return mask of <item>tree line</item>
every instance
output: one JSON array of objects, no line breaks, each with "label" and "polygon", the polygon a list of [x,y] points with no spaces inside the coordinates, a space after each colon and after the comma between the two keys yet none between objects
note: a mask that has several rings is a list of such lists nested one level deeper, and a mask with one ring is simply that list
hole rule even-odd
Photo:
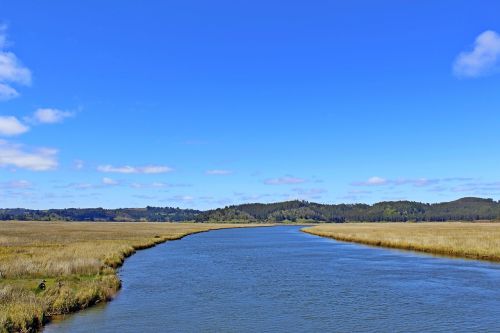
[{"label": "tree line", "polygon": [[43,221],[108,221],[180,222],[185,221],[208,222],[296,222],[305,221],[339,223],[355,221],[368,222],[448,221],[500,220],[500,202],[489,199],[467,197],[455,201],[431,204],[409,201],[388,201],[376,203],[372,205],[364,204],[342,204],[330,205],[297,200],[267,204],[257,203],[237,205],[206,211],[165,207],[127,208],[115,209],[93,208],[73,208],[63,209],[33,210],[20,208],[12,209],[0,209],[0,220]]},{"label": "tree line", "polygon": [[409,201],[389,201],[376,203],[372,205],[362,204],[341,204],[333,205],[321,204],[298,200],[278,203],[264,204],[257,203],[232,206],[203,212],[196,216],[196,220],[200,222],[219,222],[230,221],[253,222],[286,222],[309,221],[338,223],[355,221],[368,222],[377,222],[386,221],[390,222],[425,221],[460,221],[493,220],[500,219],[500,203],[491,199],[473,198],[463,198],[455,201],[431,204]]},{"label": "tree line", "polygon": [[18,208],[16,209],[0,209],[0,220],[40,221],[79,221],[130,222],[134,221],[151,222],[170,222],[193,221],[197,215],[201,213],[201,211],[189,209],[185,209],[166,207],[148,207],[144,208],[129,208],[115,209],[93,208],[74,208],[62,209],[34,210]]}]

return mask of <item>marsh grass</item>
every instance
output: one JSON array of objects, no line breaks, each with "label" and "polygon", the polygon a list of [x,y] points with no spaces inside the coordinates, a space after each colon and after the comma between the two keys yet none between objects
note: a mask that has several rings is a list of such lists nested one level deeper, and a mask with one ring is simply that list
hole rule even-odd
[{"label": "marsh grass", "polygon": [[[95,223],[59,222],[0,222],[0,332],[28,332],[38,330],[50,316],[72,312],[111,298],[120,287],[120,281],[116,274],[116,268],[122,264],[124,259],[140,249],[148,248],[165,241],[179,239],[189,234],[222,228],[241,227],[243,225],[225,224],[162,223]],[[40,290],[38,286],[42,279],[46,281],[46,290]]]},{"label": "marsh grass", "polygon": [[320,225],[302,229],[302,231],[315,235],[332,238],[343,241],[356,242],[370,245],[411,250],[450,256],[495,261],[500,261],[500,223],[481,223],[448,222],[444,223],[356,223]]}]

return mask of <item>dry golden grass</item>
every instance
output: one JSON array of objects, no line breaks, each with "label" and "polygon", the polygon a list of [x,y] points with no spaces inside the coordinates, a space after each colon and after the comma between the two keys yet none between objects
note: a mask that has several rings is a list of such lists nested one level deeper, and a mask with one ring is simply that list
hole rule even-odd
[{"label": "dry golden grass", "polygon": [[480,223],[451,222],[447,223],[356,223],[320,225],[301,229],[305,232],[319,236],[328,237],[343,241],[356,242],[370,245],[404,249],[444,255],[494,261],[500,261],[500,223]]},{"label": "dry golden grass", "polygon": [[[94,223],[58,222],[0,222],[0,332],[8,332],[19,331],[23,332],[36,331],[52,315],[68,313],[110,299],[120,287],[120,282],[116,275],[116,268],[122,264],[124,259],[139,249],[147,248],[162,242],[181,238],[189,234],[222,228],[243,227],[243,225],[178,223]],[[47,281],[45,290],[41,290],[37,287],[42,279]]]}]

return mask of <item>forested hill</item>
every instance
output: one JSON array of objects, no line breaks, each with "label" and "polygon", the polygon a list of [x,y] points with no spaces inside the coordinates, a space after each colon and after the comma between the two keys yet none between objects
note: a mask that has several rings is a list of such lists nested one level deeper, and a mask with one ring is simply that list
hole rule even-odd
[{"label": "forested hill", "polygon": [[500,203],[491,199],[473,198],[464,198],[450,202],[431,204],[407,201],[398,201],[382,202],[371,205],[363,204],[346,204],[330,205],[314,203],[303,201],[294,201],[266,204],[245,204],[206,211],[165,207],[127,208],[119,209],[88,208],[84,209],[74,208],[65,209],[33,210],[19,208],[15,209],[0,209],[0,220],[69,221],[137,221],[170,222],[190,221],[203,222],[274,222],[297,221],[338,222],[361,221],[371,222],[388,221],[449,221],[500,220]]},{"label": "forested hill", "polygon": [[132,208],[114,209],[92,208],[78,209],[80,208],[57,209],[43,210],[13,209],[0,209],[0,220],[49,221],[118,221],[122,222],[135,221],[168,222],[193,221],[201,212],[197,210],[164,207],[148,207],[144,208]]},{"label": "forested hill", "polygon": [[491,220],[500,219],[500,203],[491,199],[473,198],[463,198],[458,200],[450,202],[431,204],[407,201],[398,201],[382,202],[371,205],[363,204],[347,204],[329,205],[313,203],[302,201],[294,201],[266,204],[246,204],[207,211],[197,215],[196,220],[200,222],[220,222],[227,221],[260,222],[265,221],[269,222],[296,221],[305,220],[331,222],[363,221],[368,222],[391,221],[395,222],[416,221],[452,221],[463,220],[467,221],[480,220]]}]

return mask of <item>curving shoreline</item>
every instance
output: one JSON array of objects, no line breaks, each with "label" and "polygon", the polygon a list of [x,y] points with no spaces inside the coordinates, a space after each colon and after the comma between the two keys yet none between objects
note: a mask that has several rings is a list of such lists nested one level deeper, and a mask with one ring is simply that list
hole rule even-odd
[{"label": "curving shoreline", "polygon": [[[141,252],[127,260],[119,274],[123,281],[123,288],[114,301],[48,325],[43,333],[130,332],[153,332],[165,330],[180,332],[218,332],[222,331],[241,332],[291,331],[316,332],[331,331],[332,327],[341,331],[384,331],[387,327],[399,331],[459,331],[498,330],[500,323],[494,319],[500,292],[495,286],[500,276],[500,266],[476,260],[458,260],[337,242],[300,232],[301,226],[281,226],[272,228],[232,229],[197,235],[178,242],[167,243],[150,250]],[[467,300],[468,307],[456,307],[457,298]]]},{"label": "curving shoreline", "polygon": [[440,223],[358,223],[327,225],[320,225],[301,229],[301,231],[312,235],[343,241],[358,243],[373,246],[406,250],[453,257],[500,262],[500,223],[438,222]]},{"label": "curving shoreline", "polygon": [[[0,332],[37,332],[54,317],[72,313],[112,299],[121,288],[121,283],[116,270],[123,265],[126,259],[138,251],[150,248],[167,241],[178,240],[193,234],[229,228],[255,227],[264,225],[220,224],[201,224],[104,223],[87,222],[77,223],[58,222],[54,223],[42,222],[3,222],[0,231],[0,267],[2,274],[0,281]],[[46,283],[46,289],[41,290],[37,287],[42,278]],[[27,266],[32,270],[20,270]]]}]

